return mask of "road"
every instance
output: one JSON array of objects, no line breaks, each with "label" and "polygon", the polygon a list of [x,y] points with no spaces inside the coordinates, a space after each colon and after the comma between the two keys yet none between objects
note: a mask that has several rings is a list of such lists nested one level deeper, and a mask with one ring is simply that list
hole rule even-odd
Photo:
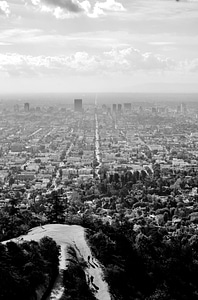
[{"label": "road", "polygon": [[102,162],[101,163],[100,151],[99,136],[98,120],[97,114],[95,111],[95,154],[97,161],[99,164],[95,169],[96,176],[99,176],[99,170],[101,166]]}]

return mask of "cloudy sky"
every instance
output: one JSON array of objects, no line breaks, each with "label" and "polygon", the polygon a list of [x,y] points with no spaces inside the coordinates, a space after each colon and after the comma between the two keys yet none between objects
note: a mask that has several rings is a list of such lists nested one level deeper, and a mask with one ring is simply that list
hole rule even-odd
[{"label": "cloudy sky", "polygon": [[120,92],[198,92],[198,0],[182,0],[178,1],[172,0],[12,0],[0,1],[0,92]]}]

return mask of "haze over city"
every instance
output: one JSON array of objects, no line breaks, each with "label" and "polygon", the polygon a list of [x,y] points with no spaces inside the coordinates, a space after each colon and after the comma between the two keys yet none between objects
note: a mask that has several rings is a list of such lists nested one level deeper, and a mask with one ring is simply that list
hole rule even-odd
[{"label": "haze over city", "polygon": [[104,1],[56,0],[12,0],[8,1],[0,1],[0,93],[33,92],[166,92],[198,92],[198,41],[197,37],[198,31],[198,0],[183,0],[179,1],[167,0],[108,0]]}]

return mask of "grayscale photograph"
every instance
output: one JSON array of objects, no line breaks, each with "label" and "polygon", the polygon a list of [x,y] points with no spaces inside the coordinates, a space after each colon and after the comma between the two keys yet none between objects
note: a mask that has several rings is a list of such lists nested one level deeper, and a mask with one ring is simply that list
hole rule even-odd
[{"label": "grayscale photograph", "polygon": [[0,0],[0,300],[198,300],[198,0]]}]

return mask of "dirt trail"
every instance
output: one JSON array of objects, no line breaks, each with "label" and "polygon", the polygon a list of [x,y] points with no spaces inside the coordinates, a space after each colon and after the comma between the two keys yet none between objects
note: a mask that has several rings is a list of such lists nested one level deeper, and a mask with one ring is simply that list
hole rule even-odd
[{"label": "dirt trail", "polygon": [[57,279],[49,297],[48,296],[48,300],[59,300],[63,292],[63,288],[61,283],[62,271],[66,268],[67,264],[67,246],[70,245],[76,248],[76,249],[88,264],[89,266],[86,272],[87,280],[91,288],[93,288],[95,292],[95,297],[99,300],[111,300],[109,292],[107,283],[103,279],[103,273],[99,263],[94,257],[92,257],[91,251],[86,241],[84,228],[80,226],[74,225],[52,224],[47,225],[38,227],[31,229],[27,235],[20,236],[19,238],[13,239],[13,241],[34,240],[39,241],[43,236],[48,236],[54,239],[57,244],[61,246],[61,253],[59,267],[60,273]]}]

